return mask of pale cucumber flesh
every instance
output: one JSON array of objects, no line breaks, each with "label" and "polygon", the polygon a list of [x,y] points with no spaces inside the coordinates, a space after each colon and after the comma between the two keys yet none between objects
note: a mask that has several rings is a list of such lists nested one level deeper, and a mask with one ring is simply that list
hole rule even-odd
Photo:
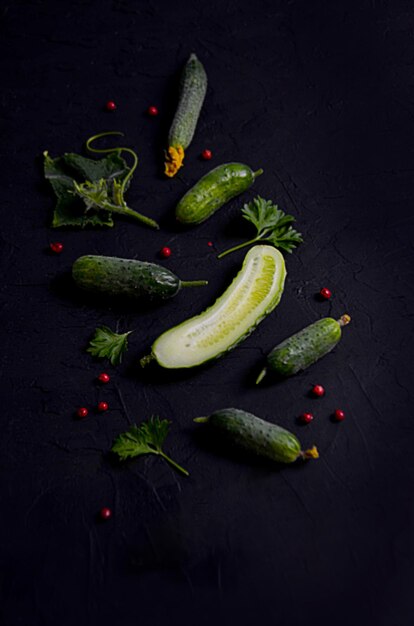
[{"label": "pale cucumber flesh", "polygon": [[252,332],[259,322],[277,306],[282,295],[286,273],[284,259],[280,252],[271,246],[257,245],[247,253],[241,269],[227,290],[216,301],[212,306],[202,313],[163,333],[153,344],[152,353],[159,364],[166,368],[187,368],[199,365],[217,357],[235,346]]}]

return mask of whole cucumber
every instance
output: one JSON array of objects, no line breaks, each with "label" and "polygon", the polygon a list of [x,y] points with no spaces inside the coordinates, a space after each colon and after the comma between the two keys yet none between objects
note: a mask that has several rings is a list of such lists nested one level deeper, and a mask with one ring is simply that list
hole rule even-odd
[{"label": "whole cucumber", "polygon": [[308,450],[302,452],[300,443],[295,435],[283,428],[259,418],[252,414],[236,408],[229,408],[216,411],[208,417],[195,418],[194,422],[207,423],[216,431],[218,436],[229,442],[257,455],[281,463],[291,463],[299,459],[318,458],[319,454],[315,446]]},{"label": "whole cucumber", "polygon": [[207,76],[204,67],[195,54],[191,54],[183,70],[180,81],[180,93],[178,106],[169,133],[168,142],[169,144],[166,156],[165,169],[165,174],[169,177],[173,177],[182,166],[185,154],[185,151],[192,141],[206,92],[207,86]]},{"label": "whole cucumber", "polygon": [[176,208],[176,219],[183,224],[192,225],[199,224],[203,222],[228,201],[250,188],[257,177],[263,173],[262,168],[254,172],[249,166],[239,163],[227,163],[216,167],[201,178],[180,200]]},{"label": "whole cucumber", "polygon": [[255,384],[259,384],[269,370],[281,376],[287,377],[307,368],[332,350],[337,344],[341,338],[342,332],[342,327],[348,324],[351,319],[349,315],[345,314],[338,320],[331,318],[323,318],[305,328],[278,344],[267,356],[267,366],[260,372]]},{"label": "whole cucumber", "polygon": [[78,258],[74,263],[72,269],[72,276],[78,287],[91,292],[114,297],[127,297],[133,299],[143,298],[164,300],[175,296],[182,287],[200,286],[206,285],[208,281],[182,281],[171,271],[157,264],[130,259],[92,255],[86,255]]}]

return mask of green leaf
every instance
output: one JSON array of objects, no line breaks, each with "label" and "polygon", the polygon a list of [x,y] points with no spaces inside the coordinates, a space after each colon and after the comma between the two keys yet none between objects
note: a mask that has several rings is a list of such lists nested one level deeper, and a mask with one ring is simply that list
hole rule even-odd
[{"label": "green leaf", "polygon": [[78,174],[77,179],[92,181],[97,181],[101,179],[122,181],[130,169],[127,165],[125,161],[118,152],[113,152],[105,157],[98,160],[84,157],[74,153],[67,153],[64,155],[65,163]]},{"label": "green leaf", "polygon": [[113,444],[112,451],[116,453],[123,460],[127,458],[135,457],[143,454],[147,454],[161,451],[162,446],[167,436],[170,422],[167,420],[161,420],[157,417],[153,417],[147,421],[142,423],[139,427],[135,425],[131,427],[128,431],[119,435]]},{"label": "green leaf", "polygon": [[50,182],[56,196],[57,201],[54,211],[52,225],[54,227],[70,226],[74,227],[97,226],[113,226],[112,214],[107,211],[103,211],[96,207],[87,206],[82,197],[76,193],[75,183],[88,183],[92,184],[103,179],[112,191],[115,182],[120,183],[128,173],[129,169],[123,158],[117,153],[112,153],[99,160],[89,159],[76,154],[68,153],[60,157],[53,159],[44,151],[44,176]]},{"label": "green leaf", "polygon": [[292,215],[287,214],[270,200],[266,200],[258,196],[242,208],[242,214],[245,219],[254,225],[257,232],[254,238],[242,243],[227,250],[218,255],[218,259],[234,251],[255,243],[260,243],[267,242],[278,248],[290,253],[299,243],[304,242],[301,234],[294,229],[290,224],[296,220]]},{"label": "green leaf", "polygon": [[147,421],[142,422],[139,426],[135,425],[131,426],[129,430],[119,435],[115,440],[111,449],[112,452],[118,455],[121,460],[132,458],[147,454],[155,454],[161,456],[176,469],[187,476],[188,472],[174,461],[161,450],[167,436],[170,422],[167,420],[160,420],[158,416],[153,416]]},{"label": "green leaf", "polygon": [[100,358],[108,358],[113,366],[121,362],[123,353],[128,349],[128,336],[132,331],[127,332],[123,334],[114,333],[109,327],[103,326],[97,328],[87,350],[91,355]]},{"label": "green leaf", "polygon": [[289,226],[287,230],[279,229],[270,235],[266,240],[276,247],[285,251],[291,253],[298,244],[303,242],[303,239],[300,233],[299,233],[290,226]]}]

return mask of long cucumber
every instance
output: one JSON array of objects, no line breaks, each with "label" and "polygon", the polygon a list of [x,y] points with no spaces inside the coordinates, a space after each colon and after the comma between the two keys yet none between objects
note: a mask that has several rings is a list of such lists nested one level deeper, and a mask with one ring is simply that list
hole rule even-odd
[{"label": "long cucumber", "polygon": [[162,334],[153,344],[151,354],[141,359],[142,367],[154,359],[163,367],[168,369],[189,368],[200,365],[218,357],[236,346],[252,332],[255,328],[278,304],[282,296],[286,274],[285,262],[280,252],[272,246],[259,245],[252,248],[246,255],[241,269],[229,287],[216,301],[212,306],[202,313],[185,321]]},{"label": "long cucumber", "polygon": [[182,166],[186,150],[192,141],[206,92],[207,86],[207,76],[203,66],[195,54],[191,54],[182,72],[180,83],[180,93],[178,107],[169,132],[168,142],[169,144],[166,156],[165,169],[165,174],[169,177],[173,177]]},{"label": "long cucumber", "polygon": [[131,259],[93,255],[84,255],[75,261],[72,268],[72,275],[77,286],[84,290],[110,297],[125,297],[134,300],[144,298],[151,300],[164,300],[175,296],[184,287],[202,286],[207,284],[206,280],[182,281],[172,272],[164,267],[157,264]]}]

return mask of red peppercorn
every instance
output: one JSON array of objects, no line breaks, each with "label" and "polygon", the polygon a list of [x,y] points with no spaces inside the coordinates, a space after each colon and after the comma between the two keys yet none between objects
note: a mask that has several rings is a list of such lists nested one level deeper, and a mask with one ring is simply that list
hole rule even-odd
[{"label": "red peppercorn", "polygon": [[157,107],[153,106],[149,106],[147,110],[148,114],[148,115],[152,116],[156,116],[158,115],[158,111]]},{"label": "red peppercorn", "polygon": [[325,394],[325,390],[323,386],[319,385],[314,385],[312,388],[312,394],[317,397],[321,397]]},{"label": "red peppercorn", "polygon": [[113,101],[107,101],[105,107],[107,111],[112,111],[116,110],[117,106],[115,102]]},{"label": "red peppercorn", "polygon": [[64,247],[62,243],[60,242],[53,242],[51,243],[50,244],[50,250],[56,254],[60,254],[63,250]]},{"label": "red peppercorn", "polygon": [[212,152],[208,149],[204,149],[201,155],[204,161],[205,160],[210,160],[212,157]]},{"label": "red peppercorn", "polygon": [[331,291],[327,288],[322,288],[319,293],[319,294],[321,298],[326,300],[330,299],[332,295]]},{"label": "red peppercorn", "polygon": [[99,412],[104,412],[108,410],[109,406],[107,402],[102,401],[98,403],[98,407],[97,407]]},{"label": "red peppercorn", "polygon": [[313,414],[306,412],[299,417],[299,419],[303,424],[307,424],[311,422],[314,418]]},{"label": "red peppercorn", "polygon": [[340,409],[336,409],[334,412],[333,416],[336,422],[337,421],[342,421],[345,419],[345,415],[344,411]]},{"label": "red peppercorn", "polygon": [[210,247],[214,246],[213,245],[213,242],[211,241],[210,241],[206,244]]},{"label": "red peppercorn", "polygon": [[86,407],[81,407],[77,409],[77,416],[80,418],[85,418],[88,414],[89,411],[88,410]]},{"label": "red peppercorn", "polygon": [[160,250],[160,254],[163,258],[167,258],[171,256],[171,249],[168,247],[164,247]]},{"label": "red peppercorn", "polygon": [[111,518],[112,517],[112,513],[111,509],[107,507],[103,507],[100,511],[99,515],[102,520],[107,520]]},{"label": "red peppercorn", "polygon": [[101,383],[105,384],[109,383],[110,379],[110,376],[106,373],[102,372],[104,373],[99,374],[98,379]]}]

